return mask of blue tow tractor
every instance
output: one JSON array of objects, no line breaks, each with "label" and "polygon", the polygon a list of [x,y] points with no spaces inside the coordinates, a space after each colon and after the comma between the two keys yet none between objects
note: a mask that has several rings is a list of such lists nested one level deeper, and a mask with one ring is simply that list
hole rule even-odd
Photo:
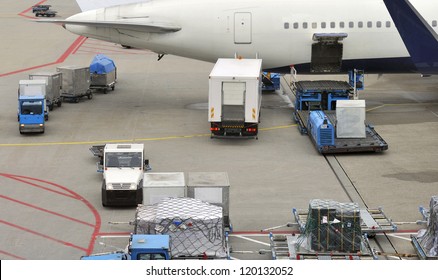
[{"label": "blue tow tractor", "polygon": [[169,235],[155,235],[137,234],[133,234],[130,238],[127,252],[123,251],[118,251],[110,253],[98,254],[89,256],[85,256],[81,257],[81,260],[170,260],[169,245]]},{"label": "blue tow tractor", "polygon": [[45,129],[45,97],[41,95],[42,96],[20,96],[18,100],[18,112],[19,130],[20,134],[27,133],[33,133],[35,132],[44,133]]},{"label": "blue tow tractor", "polygon": [[352,100],[351,98],[356,95],[356,90],[349,83],[342,81],[301,81],[296,83],[294,120],[298,123],[298,128],[302,134],[308,134],[318,151],[323,154],[366,152],[380,152],[388,149],[388,145],[379,134],[375,131],[373,126],[365,122],[365,100]]},{"label": "blue tow tractor", "polygon": [[265,91],[272,91],[279,90],[280,88],[280,79],[281,75],[277,73],[263,72],[262,79],[262,90]]}]

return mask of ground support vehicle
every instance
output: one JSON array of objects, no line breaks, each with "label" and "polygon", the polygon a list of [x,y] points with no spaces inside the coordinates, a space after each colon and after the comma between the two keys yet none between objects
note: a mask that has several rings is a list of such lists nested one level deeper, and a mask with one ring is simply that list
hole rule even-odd
[{"label": "ground support vehicle", "polygon": [[134,233],[130,239],[127,251],[123,251],[93,255],[80,258],[86,260],[106,259],[119,260],[172,260],[195,259],[230,259],[230,252],[228,244],[228,233],[225,229],[223,222],[222,208],[193,198],[181,197],[183,198],[167,198],[156,204],[152,205],[138,205],[134,223]]},{"label": "ground support vehicle", "polygon": [[101,90],[105,95],[110,88],[114,92],[117,76],[117,69],[113,60],[102,54],[97,54],[94,58],[90,65],[90,89],[95,90]]},{"label": "ground support vehicle", "polygon": [[347,82],[335,81],[301,81],[296,83],[294,119],[298,125],[298,128],[302,134],[308,134],[318,151],[323,154],[338,153],[369,152],[371,151],[380,152],[388,149],[388,145],[380,135],[375,130],[373,126],[365,122],[365,100],[351,100],[352,93],[352,88]]},{"label": "ground support vehicle", "polygon": [[272,91],[279,90],[280,88],[280,81],[281,75],[277,73],[275,73],[263,72],[262,81],[263,82],[262,87],[262,91]]},{"label": "ground support vehicle", "polygon": [[310,202],[308,210],[299,210],[293,209],[293,214],[299,229],[300,234],[269,234],[271,248],[270,252],[273,259],[317,259],[321,260],[326,259],[343,259],[347,260],[360,259],[377,259],[376,252],[371,248],[368,238],[373,236],[377,233],[382,233],[393,232],[397,230],[396,225],[386,216],[381,208],[377,209],[360,209],[356,203],[340,203],[328,200],[323,200],[315,199]]},{"label": "ground support vehicle", "polygon": [[61,96],[64,100],[68,100],[72,102],[78,103],[81,98],[86,96],[88,99],[92,99],[93,95],[90,89],[90,74],[89,67],[73,66],[63,66],[58,68],[57,66],[56,71],[62,73],[62,87]]},{"label": "ground support vehicle", "polygon": [[220,58],[216,63],[210,74],[209,81],[209,112],[208,119],[210,123],[211,138],[237,137],[244,138],[257,138],[260,119],[261,100],[262,98],[261,91],[262,85],[261,78],[262,68],[261,70],[262,59],[224,59]]},{"label": "ground support vehicle", "polygon": [[[43,105],[44,111],[43,110],[45,122],[46,121],[48,121],[49,117],[49,108],[47,104],[46,81],[42,79],[37,79],[33,80],[19,80],[18,98],[23,97],[21,96],[36,97],[36,95],[39,99],[41,95],[42,96],[44,97]],[[19,116],[20,114],[20,110],[18,110],[18,120],[20,120]]]},{"label": "ground support vehicle", "polygon": [[19,96],[18,103],[18,112],[19,130],[20,134],[27,133],[32,133],[36,132],[40,133],[44,133],[45,129],[45,115],[44,111],[45,105],[45,98],[43,95],[27,96]]},{"label": "ground support vehicle", "polygon": [[62,104],[61,92],[62,88],[62,74],[58,72],[39,72],[28,75],[30,80],[46,80],[46,100],[49,110],[53,110],[55,103],[60,108]]},{"label": "ground support vehicle", "polygon": [[411,235],[411,242],[419,258],[423,260],[438,260],[438,196],[432,196],[429,209],[422,207],[419,208],[421,214],[423,218],[423,222],[427,225],[426,229],[422,229],[415,235]]},{"label": "ground support vehicle", "polygon": [[168,235],[153,235],[135,234],[131,235],[127,249],[127,251],[119,251],[108,253],[97,254],[86,256],[81,257],[81,260],[170,260],[170,244]]},{"label": "ground support vehicle", "polygon": [[103,176],[103,180],[101,189],[102,201],[102,206],[136,206],[143,202],[143,185],[144,171],[148,169],[148,160],[144,160],[144,144],[107,144],[103,146],[94,146],[89,149],[94,155],[99,157],[98,168],[98,172],[102,172]]},{"label": "ground support vehicle", "polygon": [[49,9],[47,10],[40,10],[35,12],[35,16],[38,17],[55,17],[57,13],[58,12]]}]

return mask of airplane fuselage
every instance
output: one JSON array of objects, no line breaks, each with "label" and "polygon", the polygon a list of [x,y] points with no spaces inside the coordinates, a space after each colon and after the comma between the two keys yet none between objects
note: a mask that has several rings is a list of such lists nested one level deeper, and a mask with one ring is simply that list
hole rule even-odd
[{"label": "airplane fuselage", "polygon": [[[364,69],[367,73],[406,72],[415,72],[415,67],[410,59],[409,54],[384,4],[381,0],[248,0],[152,0],[141,3],[124,5],[85,12],[72,16],[68,20],[85,20],[108,21],[126,20],[142,22],[169,23],[180,27],[179,31],[160,33],[130,29],[73,25],[66,24],[66,29],[77,34],[129,46],[148,49],[160,54],[171,54],[206,61],[215,62],[218,58],[239,56],[246,58],[263,58],[263,68],[288,71],[291,64],[301,73],[309,72],[314,33],[346,33],[347,37],[343,39],[342,72],[353,68]],[[428,0],[412,0],[412,2],[436,32],[437,30],[438,2]]]}]

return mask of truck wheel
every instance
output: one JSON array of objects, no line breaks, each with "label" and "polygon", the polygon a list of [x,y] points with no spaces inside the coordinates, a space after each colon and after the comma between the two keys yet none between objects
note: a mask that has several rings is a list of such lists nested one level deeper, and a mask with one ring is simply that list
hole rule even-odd
[{"label": "truck wheel", "polygon": [[107,88],[104,88],[103,91],[104,94],[107,94]]},{"label": "truck wheel", "polygon": [[93,98],[93,94],[91,93],[88,95],[88,99],[92,99]]},{"label": "truck wheel", "polygon": [[115,87],[115,85],[111,86],[112,91],[114,91]]},{"label": "truck wheel", "polygon": [[105,207],[107,207],[108,206],[107,201],[106,192],[105,194],[106,190],[106,184],[105,179],[102,184],[101,191],[102,206]]},{"label": "truck wheel", "polygon": [[74,101],[75,103],[79,103],[79,98],[75,98]]},{"label": "truck wheel", "polygon": [[48,106],[49,110],[49,111],[53,111],[54,107],[54,106],[55,105],[51,104]]},{"label": "truck wheel", "polygon": [[61,107],[62,103],[61,99],[59,99],[57,103],[57,106],[60,107]]},{"label": "truck wheel", "polygon": [[47,121],[49,120],[49,116],[47,115],[46,114],[44,118],[46,122]]}]

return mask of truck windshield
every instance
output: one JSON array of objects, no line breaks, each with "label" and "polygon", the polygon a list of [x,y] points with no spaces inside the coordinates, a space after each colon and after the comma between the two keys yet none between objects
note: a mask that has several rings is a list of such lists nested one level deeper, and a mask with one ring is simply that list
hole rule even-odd
[{"label": "truck windshield", "polygon": [[21,114],[26,115],[38,115],[42,114],[42,102],[40,101],[36,102],[23,102],[21,108]]},{"label": "truck windshield", "polygon": [[105,154],[105,167],[141,167],[142,165],[142,156],[141,152],[109,152]]},{"label": "truck windshield", "polygon": [[142,253],[137,255],[137,260],[166,260],[165,254],[161,253]]}]

